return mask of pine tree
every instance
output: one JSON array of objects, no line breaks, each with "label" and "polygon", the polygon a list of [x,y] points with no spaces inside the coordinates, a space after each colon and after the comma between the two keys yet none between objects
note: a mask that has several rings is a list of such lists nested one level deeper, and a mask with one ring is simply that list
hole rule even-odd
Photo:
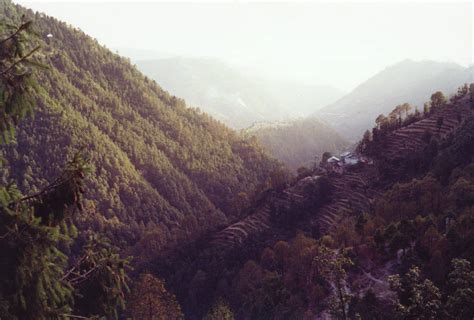
[{"label": "pine tree", "polygon": [[[67,262],[67,257],[56,248],[55,244],[61,241],[66,242],[70,239],[65,231],[67,225],[57,215],[63,215],[67,204],[71,204],[71,196],[78,197],[77,189],[65,194],[58,193],[58,189],[70,187],[81,182],[69,175],[82,174],[82,168],[72,162],[65,175],[40,193],[29,197],[24,197],[13,183],[2,182],[0,189],[0,252],[2,252],[2,263],[0,267],[0,292],[1,318],[43,319],[57,317],[61,314],[70,311],[69,303],[72,298],[72,289],[68,284],[57,281],[61,276],[63,268]],[[33,89],[35,85],[29,65],[33,63],[32,57],[39,47],[29,48],[28,43],[28,32],[31,27],[31,22],[24,22],[17,28],[2,23],[0,30],[0,94],[1,117],[0,122],[1,143],[5,144],[14,139],[14,125],[33,109]],[[63,210],[47,212],[41,211],[51,197],[66,197],[60,205]],[[2,166],[1,170],[7,170]]]},{"label": "pine tree", "polygon": [[37,86],[35,81],[32,76],[32,66],[41,66],[38,62],[32,58],[39,49],[39,46],[31,46],[29,39],[32,23],[31,21],[23,21],[19,28],[4,22],[0,23],[0,131],[1,132],[0,139],[0,143],[8,143],[14,138],[15,126],[18,122],[28,114],[32,114],[34,103],[33,92]]},{"label": "pine tree", "polygon": [[[103,247],[84,247],[87,253],[80,263],[68,269],[69,259],[59,248],[69,248],[77,231],[72,221],[72,216],[82,210],[81,200],[84,189],[84,177],[90,170],[88,163],[78,151],[67,163],[59,177],[35,194],[24,196],[13,183],[2,181],[0,185],[0,251],[2,255],[0,266],[0,319],[54,319],[72,317],[73,305],[85,284],[94,284],[98,289],[95,296],[96,300],[90,300],[88,304],[96,307],[93,312],[86,315],[104,315],[117,317],[117,305],[123,304],[123,298],[127,280],[124,271],[129,261],[121,259],[103,240],[96,242]],[[33,111],[36,85],[31,66],[42,66],[33,60],[34,54],[40,47],[30,47],[29,35],[32,22],[24,22],[18,27],[0,25],[0,73],[0,125],[1,143],[6,144],[14,138],[14,126],[29,113]],[[8,168],[2,166],[1,170],[8,173]]]}]

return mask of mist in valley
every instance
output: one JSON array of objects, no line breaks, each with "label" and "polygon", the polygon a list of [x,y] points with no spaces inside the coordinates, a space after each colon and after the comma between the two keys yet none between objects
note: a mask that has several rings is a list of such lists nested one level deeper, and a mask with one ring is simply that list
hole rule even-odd
[{"label": "mist in valley", "polygon": [[473,2],[337,1],[185,1],[0,0],[0,319],[58,319],[283,320],[349,320],[474,319],[474,127]]},{"label": "mist in valley", "polygon": [[[451,92],[472,77],[472,25],[472,6],[468,3],[293,3],[188,3],[150,2],[146,3],[90,2],[25,2],[26,5],[60,18],[93,36],[101,43],[128,58],[144,73],[172,94],[185,99],[188,105],[199,108],[234,129],[256,132],[255,128],[283,122],[301,121],[313,122],[313,128],[319,127],[330,152],[339,152],[357,141],[380,113],[388,113],[400,100],[421,107],[434,91]],[[324,147],[303,142],[304,156],[298,156],[298,164],[307,165],[320,156]],[[336,148],[338,136],[326,132],[329,125],[347,141],[344,148]],[[287,141],[293,144],[299,142],[294,130]],[[273,143],[270,149],[274,150],[276,146],[288,150],[287,142],[279,146]],[[299,135],[310,136],[316,132],[308,133],[301,127]],[[288,159],[273,154],[288,164]],[[413,84],[406,87],[406,80]]]}]

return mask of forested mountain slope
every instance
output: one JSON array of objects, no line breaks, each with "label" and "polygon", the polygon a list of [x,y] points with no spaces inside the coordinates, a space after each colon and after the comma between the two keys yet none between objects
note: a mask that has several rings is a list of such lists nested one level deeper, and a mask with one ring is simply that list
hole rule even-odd
[{"label": "forested mountain slope", "polygon": [[472,82],[474,71],[473,67],[467,68],[451,63],[442,63],[431,61],[419,61],[406,60],[385,69],[358,86],[354,90],[337,101],[315,112],[314,116],[325,120],[346,138],[356,142],[361,138],[363,132],[371,127],[374,119],[380,114],[388,114],[396,104],[407,103],[417,106],[419,110],[423,110],[423,103],[428,100],[431,94],[436,91],[441,91],[447,94],[455,91],[460,84]]},{"label": "forested mountain slope", "polygon": [[217,232],[210,237],[165,259],[157,259],[147,266],[166,279],[173,287],[187,316],[192,319],[199,319],[217,299],[225,299],[235,312],[236,319],[424,319],[428,318],[469,319],[474,316],[472,288],[474,284],[473,264],[474,152],[474,85],[464,86],[448,102],[435,93],[425,113],[412,113],[403,120],[388,120],[363,139],[357,148],[359,163],[337,167],[327,162],[312,172],[304,172],[288,186],[266,192],[247,217]]},{"label": "forested mountain slope", "polygon": [[304,118],[296,120],[284,122],[270,123],[258,123],[244,131],[250,135],[255,135],[264,146],[268,148],[272,155],[286,164],[294,171],[302,166],[311,167],[320,162],[323,152],[340,153],[349,146],[349,142],[340,136],[337,132],[324,122],[314,118]]},{"label": "forested mountain slope", "polygon": [[102,231],[125,244],[132,244],[148,231],[157,234],[157,249],[174,242],[188,240],[213,227],[237,216],[240,208],[246,206],[254,191],[269,184],[272,173],[281,169],[280,164],[270,158],[255,141],[245,139],[207,115],[186,107],[183,101],[166,93],[153,81],[145,77],[125,59],[114,54],[83,33],[53,18],[29,11],[3,0],[0,3],[0,20],[18,23],[21,16],[33,20],[38,36],[37,42],[43,47],[39,58],[49,68],[38,74],[37,106],[34,117],[24,120],[18,129],[16,143],[8,147],[5,159],[11,164],[11,172],[5,173],[14,179],[25,193],[33,192],[45,185],[50,177],[55,177],[67,158],[75,151],[83,148],[94,167],[94,173],[88,180],[87,206],[93,214],[81,223]]}]

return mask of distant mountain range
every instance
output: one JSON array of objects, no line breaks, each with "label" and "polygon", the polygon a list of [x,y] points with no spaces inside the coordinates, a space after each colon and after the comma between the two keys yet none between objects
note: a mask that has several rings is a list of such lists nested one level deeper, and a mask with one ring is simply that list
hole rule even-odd
[{"label": "distant mountain range", "polygon": [[337,101],[313,113],[313,116],[323,119],[335,128],[337,132],[352,141],[359,140],[365,130],[373,127],[374,119],[380,114],[388,114],[396,105],[406,102],[416,106],[421,110],[424,102],[428,100],[433,92],[441,91],[447,94],[455,91],[461,84],[473,82],[473,67],[468,68],[452,63],[443,63],[431,61],[424,61],[418,62],[410,60],[404,60],[378,73],[358,86],[354,90]]},{"label": "distant mountain range", "polygon": [[[250,203],[249,199],[281,165],[269,156],[254,140],[249,141],[209,116],[187,107],[182,99],[170,95],[141,73],[125,59],[111,52],[83,33],[53,18],[31,12],[0,0],[0,17],[9,23],[18,23],[23,15],[34,20],[43,62],[49,69],[38,73],[37,105],[34,118],[25,119],[17,129],[16,142],[5,148],[4,160],[11,164],[9,175],[24,193],[34,193],[59,174],[66,160],[84,145],[95,171],[88,177],[86,202],[98,212],[83,228],[93,227],[124,245],[134,245],[149,230],[159,230],[163,246],[175,243],[179,232],[184,237],[196,237],[228,219],[233,219],[240,214],[240,208]],[[246,197],[237,196],[245,191]]]},{"label": "distant mountain range", "polygon": [[172,94],[183,97],[189,105],[197,107],[230,126],[237,129],[249,127],[256,122],[265,121],[278,121],[307,116],[315,110],[335,101],[343,95],[341,91],[330,86],[324,86],[308,85],[257,78],[236,70],[216,59],[194,58],[166,58],[143,60],[136,61],[137,67],[145,74],[153,79]]},{"label": "distant mountain range", "polygon": [[373,127],[374,120],[380,113],[387,114],[397,105],[406,102],[416,106],[421,110],[423,105],[435,91],[454,92],[461,84],[472,81],[473,68],[466,68],[453,63],[405,60],[381,71],[344,96],[341,91],[330,86],[318,86],[270,80],[247,75],[216,59],[206,58],[162,57],[156,59],[136,60],[137,67],[171,93],[184,98],[192,106],[198,107],[233,128],[244,129],[253,134],[270,150],[275,157],[284,162],[292,169],[309,164],[326,151],[335,152],[355,141],[359,140],[364,131]]}]

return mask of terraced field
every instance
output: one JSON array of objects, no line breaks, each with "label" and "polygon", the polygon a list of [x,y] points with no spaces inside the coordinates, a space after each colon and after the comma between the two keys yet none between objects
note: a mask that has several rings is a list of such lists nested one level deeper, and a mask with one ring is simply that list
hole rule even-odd
[{"label": "terraced field", "polygon": [[[427,134],[438,137],[440,141],[452,133],[469,117],[474,113],[467,96],[453,104],[448,104],[444,108],[435,111],[426,118],[396,130],[390,133],[384,146],[385,150],[384,156],[390,158],[403,157],[415,153],[423,152],[427,143],[423,140],[423,136]],[[333,201],[319,210],[319,212],[313,215],[312,223],[317,226],[322,234],[328,231],[331,227],[336,225],[347,215],[356,214],[360,212],[368,211],[373,200],[381,192],[371,188],[371,183],[377,179],[375,167],[367,165],[355,170],[350,170],[341,175],[333,174],[331,177],[331,181],[335,189]]]},{"label": "terraced field", "polygon": [[[330,173],[329,178],[333,187],[332,201],[316,210],[310,214],[308,223],[322,234],[326,233],[333,226],[337,225],[347,216],[369,211],[375,197],[383,191],[372,187],[373,182],[377,180],[377,170],[383,170],[383,168],[377,168],[377,162],[374,166],[366,164],[349,168],[342,174]],[[386,151],[383,156],[393,158],[406,156],[411,153],[423,152],[426,145],[423,136],[427,134],[443,139],[456,130],[463,122],[467,118],[474,113],[467,96],[454,104],[448,104],[444,108],[435,111],[426,118],[391,132],[387,137],[384,147]],[[281,211],[288,210],[306,201],[311,200],[303,191],[302,185],[313,179],[317,180],[318,176],[312,176],[299,181],[285,190],[274,195],[268,199],[250,215],[218,232],[211,238],[211,246],[220,250],[224,250],[241,245],[251,236],[258,235],[275,226],[275,217]]]},{"label": "terraced field", "polygon": [[386,148],[388,157],[402,157],[410,153],[422,151],[426,143],[423,139],[423,136],[428,134],[442,139],[457,129],[463,122],[467,118],[472,114],[472,109],[469,105],[468,99],[464,99],[454,104],[447,104],[444,108],[435,111],[428,117],[412,124],[394,131],[387,137]]},{"label": "terraced field", "polygon": [[289,210],[309,199],[304,193],[304,185],[318,179],[318,175],[313,177],[308,177],[300,181],[277,194],[271,196],[258,208],[251,214],[242,220],[230,225],[213,236],[210,244],[215,248],[225,250],[241,244],[251,236],[262,233],[275,225],[275,218],[279,212],[284,212]]},{"label": "terraced field", "polygon": [[271,224],[270,219],[271,210],[268,202],[252,214],[242,220],[227,227],[223,230],[215,234],[210,244],[214,247],[225,250],[243,243],[248,238],[250,234],[258,234],[270,228]]},{"label": "terraced field", "polygon": [[369,184],[370,178],[373,173],[373,168],[366,166],[356,170],[347,172],[341,175],[331,175],[331,181],[334,187],[333,196],[333,201],[329,204],[321,208],[318,212],[314,214],[311,223],[319,228],[319,232],[323,234],[329,230],[333,225],[337,225],[345,216],[359,213],[370,210],[371,200],[376,193],[371,189]]}]

